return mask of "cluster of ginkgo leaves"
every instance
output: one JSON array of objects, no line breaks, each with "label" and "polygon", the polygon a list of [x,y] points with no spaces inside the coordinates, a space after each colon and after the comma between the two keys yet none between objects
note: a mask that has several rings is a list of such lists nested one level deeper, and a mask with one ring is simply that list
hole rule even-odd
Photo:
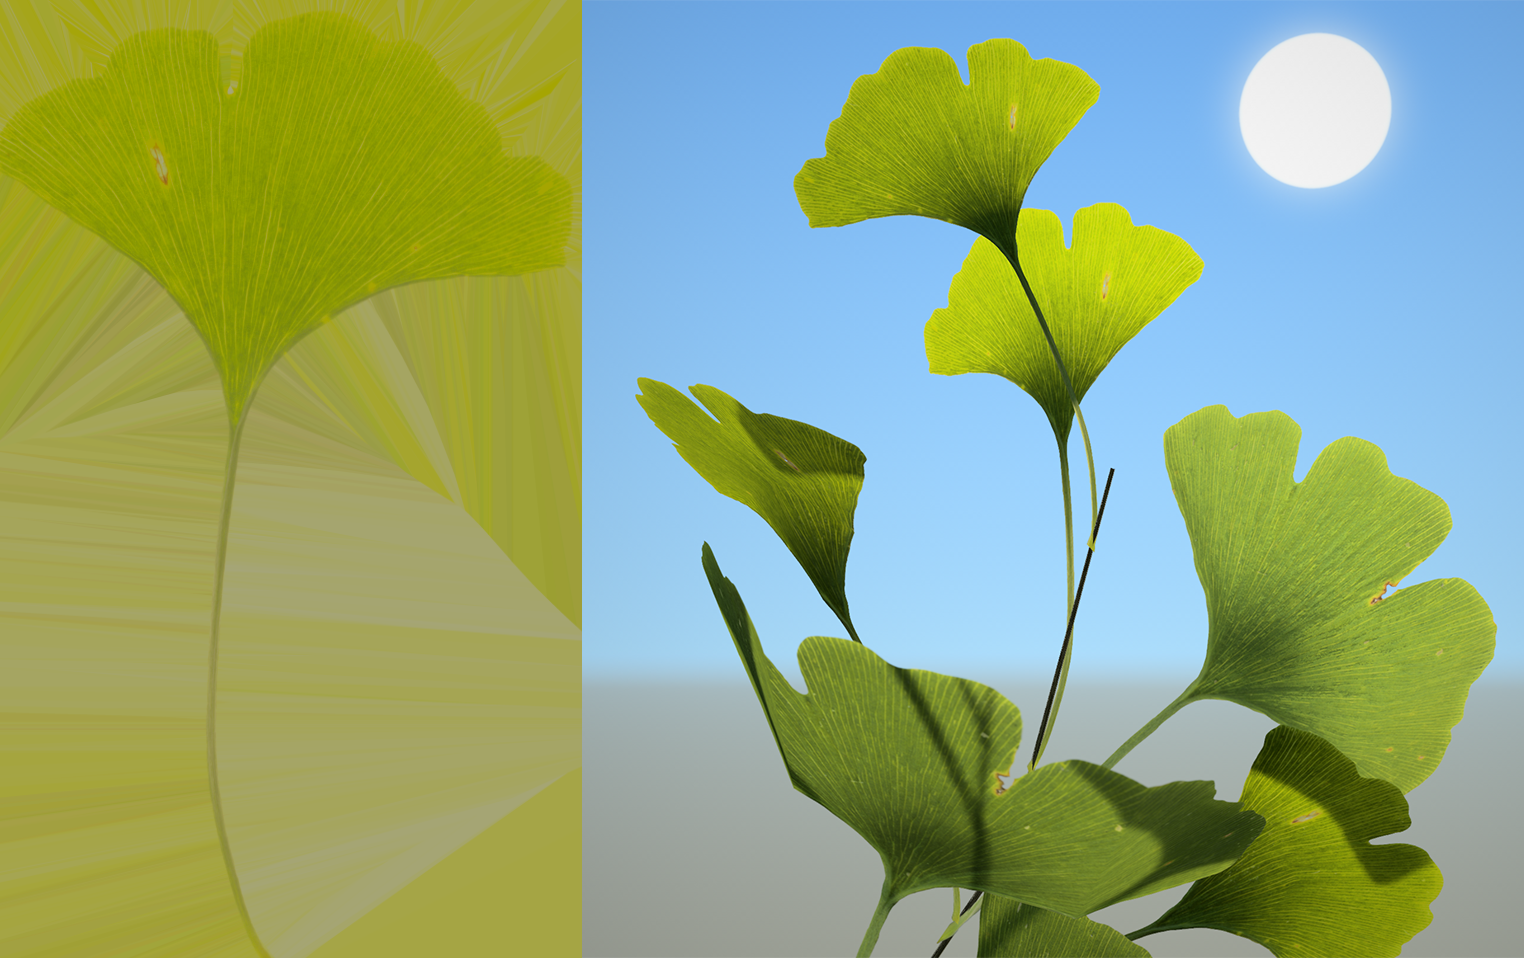
[{"label": "cluster of ginkgo leaves", "polygon": [[[705,544],[703,567],[795,787],[851,826],[882,855],[887,880],[858,955],[870,955],[890,907],[927,888],[972,889],[985,898],[979,936],[980,955],[1147,955],[1134,940],[1159,931],[1216,927],[1255,940],[1277,955],[1394,955],[1429,922],[1442,875],[1426,853],[1410,845],[1369,843],[1409,826],[1405,793],[1427,779],[1442,758],[1470,687],[1493,655],[1495,625],[1485,601],[1463,580],[1427,581],[1382,598],[1435,550],[1451,526],[1441,498],[1391,473],[1379,448],[1350,437],[1327,446],[1302,482],[1292,480],[1301,430],[1280,411],[1235,417],[1218,405],[1191,414],[1165,433],[1166,467],[1190,537],[1210,619],[1203,669],[1175,701],[1101,765],[1069,759],[1017,774],[1021,713],[997,691],[972,681],[889,665],[860,641],[850,617],[844,577],[865,456],[855,445],[805,423],[757,413],[710,385],[692,388],[712,417],[673,387],[642,378],[640,404],[685,460],[720,492],[756,510],[782,538],[852,638],[808,637],[797,652],[809,693],[796,693],[767,657],[739,594]],[[1202,262],[1180,237],[1132,222],[1123,207],[1105,202],[1077,212],[1069,249],[1055,213],[1020,208],[1034,173],[1098,97],[1098,85],[1076,66],[1032,57],[1014,40],[991,40],[968,50],[969,85],[943,50],[902,48],[856,82],[826,137],[826,156],[805,162],[794,187],[812,228],[894,215],[925,215],[980,234],[924,333],[932,373],[997,373],[1036,398],[1053,427],[1063,471],[1066,529],[1071,529],[1066,444],[1081,398],[1120,349],[1201,275]],[[1236,803],[1215,800],[1211,782],[1179,782],[1150,789],[1110,769],[1182,706],[1205,698],[1234,701],[1276,719]],[[1156,922],[1125,935],[1085,916],[1106,906],[1189,882],[1196,884]],[[1072,535],[1068,552],[1070,619],[1075,605]],[[1070,650],[1066,641],[1054,686],[1059,696]],[[941,935],[944,942],[970,916],[970,908]]]}]

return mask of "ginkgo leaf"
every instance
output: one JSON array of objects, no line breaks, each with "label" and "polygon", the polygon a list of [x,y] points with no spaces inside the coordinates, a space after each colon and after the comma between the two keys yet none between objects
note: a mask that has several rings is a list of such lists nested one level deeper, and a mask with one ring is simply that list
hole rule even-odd
[{"label": "ginkgo leaf", "polygon": [[696,385],[691,389],[714,419],[674,387],[644,378],[637,381],[644,393],[636,398],[651,419],[674,443],[679,454],[720,493],[745,504],[766,520],[791,551],[823,598],[855,640],[845,589],[845,572],[852,537],[854,508],[863,483],[865,456],[857,446],[806,423],[752,412],[732,397],[712,386]]},{"label": "ginkgo leaf", "polygon": [[979,958],[1126,958],[1146,958],[1150,953],[1110,926],[1085,918],[1075,918],[999,896],[989,896],[981,914],[978,947]]},{"label": "ginkgo leaf", "polygon": [[207,344],[223,384],[230,421],[237,423],[259,382],[284,350],[339,311],[393,285],[449,276],[517,274],[561,265],[571,222],[571,189],[566,180],[538,158],[504,156],[498,132],[481,106],[460,95],[421,46],[408,42],[384,43],[349,17],[325,11],[268,24],[250,38],[237,88],[222,87],[217,40],[209,33],[170,29],[136,33],[119,45],[101,76],[68,82],[19,109],[0,134],[0,168],[138,263],[168,290]]},{"label": "ginkgo leaf", "polygon": [[1006,896],[1075,917],[1123,900],[1145,895],[1226,868],[1259,833],[1261,819],[1233,803],[1214,800],[1210,782],[1178,782],[1152,788],[1084,761],[1057,762],[1013,778],[1021,730],[1020,711],[997,691],[969,680],[891,666],[866,647],[840,638],[812,637],[802,643],[797,657],[809,691],[797,693],[768,659],[737,590],[722,574],[707,544],[703,551],[704,568],[795,788],[851,826],[880,853],[885,869],[884,908],[914,892],[937,887],[957,887]]},{"label": "ginkgo leaf", "polygon": [[794,179],[795,193],[812,227],[839,226],[892,215],[920,215],[964,226],[991,240],[1008,258],[1015,259],[1018,217],[1027,188],[1039,167],[1098,98],[1099,86],[1077,66],[1049,59],[1033,60],[1021,44],[1009,39],[993,39],[968,48],[969,85],[963,83],[955,60],[941,49],[908,47],[888,55],[877,73],[861,76],[853,85],[841,114],[827,129],[825,157],[808,160]]},{"label": "ginkgo leaf", "polygon": [[1109,761],[1108,766],[1156,725],[1190,701],[1225,698],[1263,713],[1277,722],[1321,736],[1354,761],[1360,773],[1412,790],[1437,767],[1463,711],[1468,689],[1493,657],[1496,626],[1486,602],[1462,579],[1429,580],[1384,597],[1438,547],[1451,527],[1449,511],[1441,497],[1391,473],[1379,447],[1349,436],[1326,447],[1300,483],[1293,481],[1301,428],[1282,412],[1266,412],[1236,418],[1222,405],[1198,411],[1166,431],[1164,451],[1173,489],[1189,534],[1207,605],[1209,631],[1204,665],[1186,691]]},{"label": "ginkgo leaf", "polygon": [[[1202,274],[1202,261],[1182,238],[1150,226],[1133,226],[1125,208],[1104,202],[1075,212],[1071,248],[1065,248],[1062,222],[1053,212],[1029,209],[1021,216],[1018,233],[1023,268],[1062,356],[1077,398],[1081,400],[1114,355]],[[924,330],[925,345],[931,373],[946,375],[979,372],[1001,375],[1033,396],[1045,412],[1061,444],[1068,436],[1075,412],[1051,351],[1021,286],[1002,253],[986,239],[977,239],[949,289],[948,307],[934,311]]]},{"label": "ginkgo leaf", "polygon": [[[397,287],[338,315],[278,359],[252,408],[232,525],[218,717],[221,807],[238,873],[222,855],[208,782],[207,606],[228,427],[223,391],[206,346],[171,297],[138,265],[7,177],[0,177],[0,615],[0,734],[9,749],[0,815],[0,954],[260,956],[332,958],[492,953],[507,940],[544,955],[575,947],[581,900],[559,891],[576,880],[579,739],[578,277],[565,267],[514,277],[460,277]],[[574,181],[580,147],[577,6],[515,1],[404,18],[395,4],[353,3],[345,9],[385,39],[404,34],[436,56],[450,83],[485,106],[499,142],[544,158]],[[274,6],[22,0],[3,29],[16,58],[0,57],[0,118],[70,79],[104,71],[109,55],[135,29],[193,25],[216,33],[225,67],[267,18],[314,5],[308,0]],[[545,891],[523,891],[521,874],[556,878]],[[241,915],[231,889],[241,881],[249,914]]]},{"label": "ginkgo leaf", "polygon": [[1406,830],[1410,824],[1407,803],[1397,786],[1358,775],[1354,763],[1318,736],[1281,726],[1269,732],[1243,788],[1241,803],[1267,820],[1260,837],[1230,869],[1197,881],[1183,898],[1152,924],[1128,936],[1133,939],[1162,931],[1190,928],[1216,928],[1255,940],[1280,958],[1318,958],[1322,956],[1397,957],[1404,944],[1433,920],[1429,906],[1444,885],[1440,871],[1423,849],[1407,844],[1372,845],[1370,840]]}]

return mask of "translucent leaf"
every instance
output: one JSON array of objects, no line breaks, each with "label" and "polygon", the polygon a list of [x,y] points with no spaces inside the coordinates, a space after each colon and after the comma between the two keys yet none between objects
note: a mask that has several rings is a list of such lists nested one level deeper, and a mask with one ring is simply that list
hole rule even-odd
[{"label": "translucent leaf", "polygon": [[1086,918],[1071,917],[1008,899],[996,896],[989,899],[980,921],[978,954],[983,958],[1119,958],[1147,958],[1149,952],[1109,926]]},{"label": "translucent leaf", "polygon": [[1155,922],[1130,937],[1183,928],[1216,928],[1251,938],[1282,958],[1349,955],[1388,958],[1399,955],[1404,944],[1433,920],[1429,906],[1444,885],[1440,871],[1422,849],[1406,844],[1371,845],[1370,840],[1406,830],[1410,824],[1406,799],[1391,783],[1360,777],[1351,761],[1318,736],[1282,726],[1269,732],[1245,784],[1240,802],[1265,817],[1265,830],[1237,863],[1227,870],[1197,881],[1182,899]]},{"label": "translucent leaf", "polygon": [[1116,902],[1151,893],[1226,868],[1258,834],[1261,819],[1234,804],[1214,800],[1210,782],[1179,782],[1152,788],[1080,760],[1053,763],[1012,779],[1022,722],[1017,708],[993,689],[968,680],[890,666],[865,646],[842,639],[811,637],[800,644],[799,661],[809,692],[796,693],[766,656],[737,590],[722,574],[706,544],[703,561],[712,588],[765,713],[794,786],[854,829],[880,853],[885,867],[884,899],[891,903],[925,888],[958,887],[1002,895],[1076,917]]},{"label": "translucent leaf", "polygon": [[1429,580],[1385,596],[1435,550],[1451,528],[1449,510],[1439,496],[1390,473],[1382,450],[1358,438],[1342,438],[1325,448],[1299,484],[1293,480],[1301,429],[1284,413],[1268,412],[1236,418],[1222,405],[1195,412],[1166,432],[1165,451],[1171,482],[1189,534],[1207,605],[1209,631],[1205,661],[1198,677],[1152,726],[1188,702],[1214,698],[1239,702],[1285,725],[1318,735],[1354,761],[1361,775],[1388,780],[1406,791],[1420,784],[1440,763],[1471,686],[1492,658],[1496,628],[1488,606],[1472,586],[1460,579]]},{"label": "translucent leaf", "polygon": [[713,415],[714,419],[672,386],[641,378],[639,402],[659,429],[674,441],[678,452],[717,491],[750,507],[769,523],[802,566],[820,594],[855,639],[845,591],[845,570],[852,538],[855,506],[863,481],[865,457],[858,447],[815,427],[793,420],[752,412],[730,396],[711,386],[695,385],[691,390]]},{"label": "translucent leaf", "polygon": [[891,215],[921,215],[964,226],[988,238],[1006,255],[1014,259],[1018,216],[1025,193],[1038,168],[1097,99],[1099,86],[1077,66],[1048,59],[1034,61],[1022,45],[1010,39],[993,39],[968,48],[970,84],[964,85],[953,57],[940,49],[907,47],[887,57],[878,71],[855,80],[840,117],[829,124],[825,157],[808,160],[794,179],[795,191],[812,227],[839,226]]},{"label": "translucent leaf", "polygon": [[571,221],[571,190],[566,180],[538,158],[503,156],[500,136],[481,106],[461,96],[420,45],[381,42],[360,24],[340,14],[317,12],[264,26],[250,39],[235,93],[222,85],[217,41],[211,34],[173,29],[137,33],[120,44],[100,77],[71,81],[20,108],[0,134],[0,168],[144,267],[169,292],[206,342],[223,384],[230,419],[236,422],[264,374],[288,347],[339,311],[393,285],[457,275],[509,275],[562,265]]},{"label": "translucent leaf", "polygon": [[[1078,211],[1074,216],[1072,248],[1066,248],[1060,218],[1046,210],[1028,210],[1021,216],[1018,234],[1023,269],[1042,308],[1079,400],[1124,345],[1202,275],[1202,261],[1182,239],[1151,226],[1133,226],[1125,208],[1105,202]],[[1003,254],[986,239],[976,241],[949,289],[949,306],[934,312],[925,327],[925,344],[931,372],[944,375],[980,372],[1003,376],[1033,396],[1044,410],[1061,444],[1067,439],[1074,411],[1049,347],[1024,292]]]}]

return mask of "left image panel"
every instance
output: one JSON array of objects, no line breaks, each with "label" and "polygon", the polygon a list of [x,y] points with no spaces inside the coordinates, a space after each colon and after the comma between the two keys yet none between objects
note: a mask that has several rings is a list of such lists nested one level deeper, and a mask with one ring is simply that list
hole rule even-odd
[{"label": "left image panel", "polygon": [[0,7],[0,954],[17,958],[415,958],[419,955],[579,955],[581,951],[581,10],[578,2],[347,3],[18,0]]}]

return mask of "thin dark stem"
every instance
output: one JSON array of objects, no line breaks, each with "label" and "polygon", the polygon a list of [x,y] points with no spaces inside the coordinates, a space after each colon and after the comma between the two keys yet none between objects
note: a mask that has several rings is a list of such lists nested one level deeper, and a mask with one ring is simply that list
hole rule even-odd
[{"label": "thin dark stem", "polygon": [[[968,914],[975,904],[983,895],[983,891],[975,891],[961,912],[960,916]],[[953,936],[949,936],[938,943],[936,950],[932,953],[931,958],[939,958],[943,953],[951,941]]]},{"label": "thin dark stem", "polygon": [[1109,472],[1097,513],[1074,601],[1050,691],[1042,720],[1034,747],[1033,756],[1029,769],[1034,768],[1041,756],[1055,697],[1059,691],[1060,681],[1065,672],[1076,615],[1093,554],[1095,542],[1115,471],[1113,467]]}]

